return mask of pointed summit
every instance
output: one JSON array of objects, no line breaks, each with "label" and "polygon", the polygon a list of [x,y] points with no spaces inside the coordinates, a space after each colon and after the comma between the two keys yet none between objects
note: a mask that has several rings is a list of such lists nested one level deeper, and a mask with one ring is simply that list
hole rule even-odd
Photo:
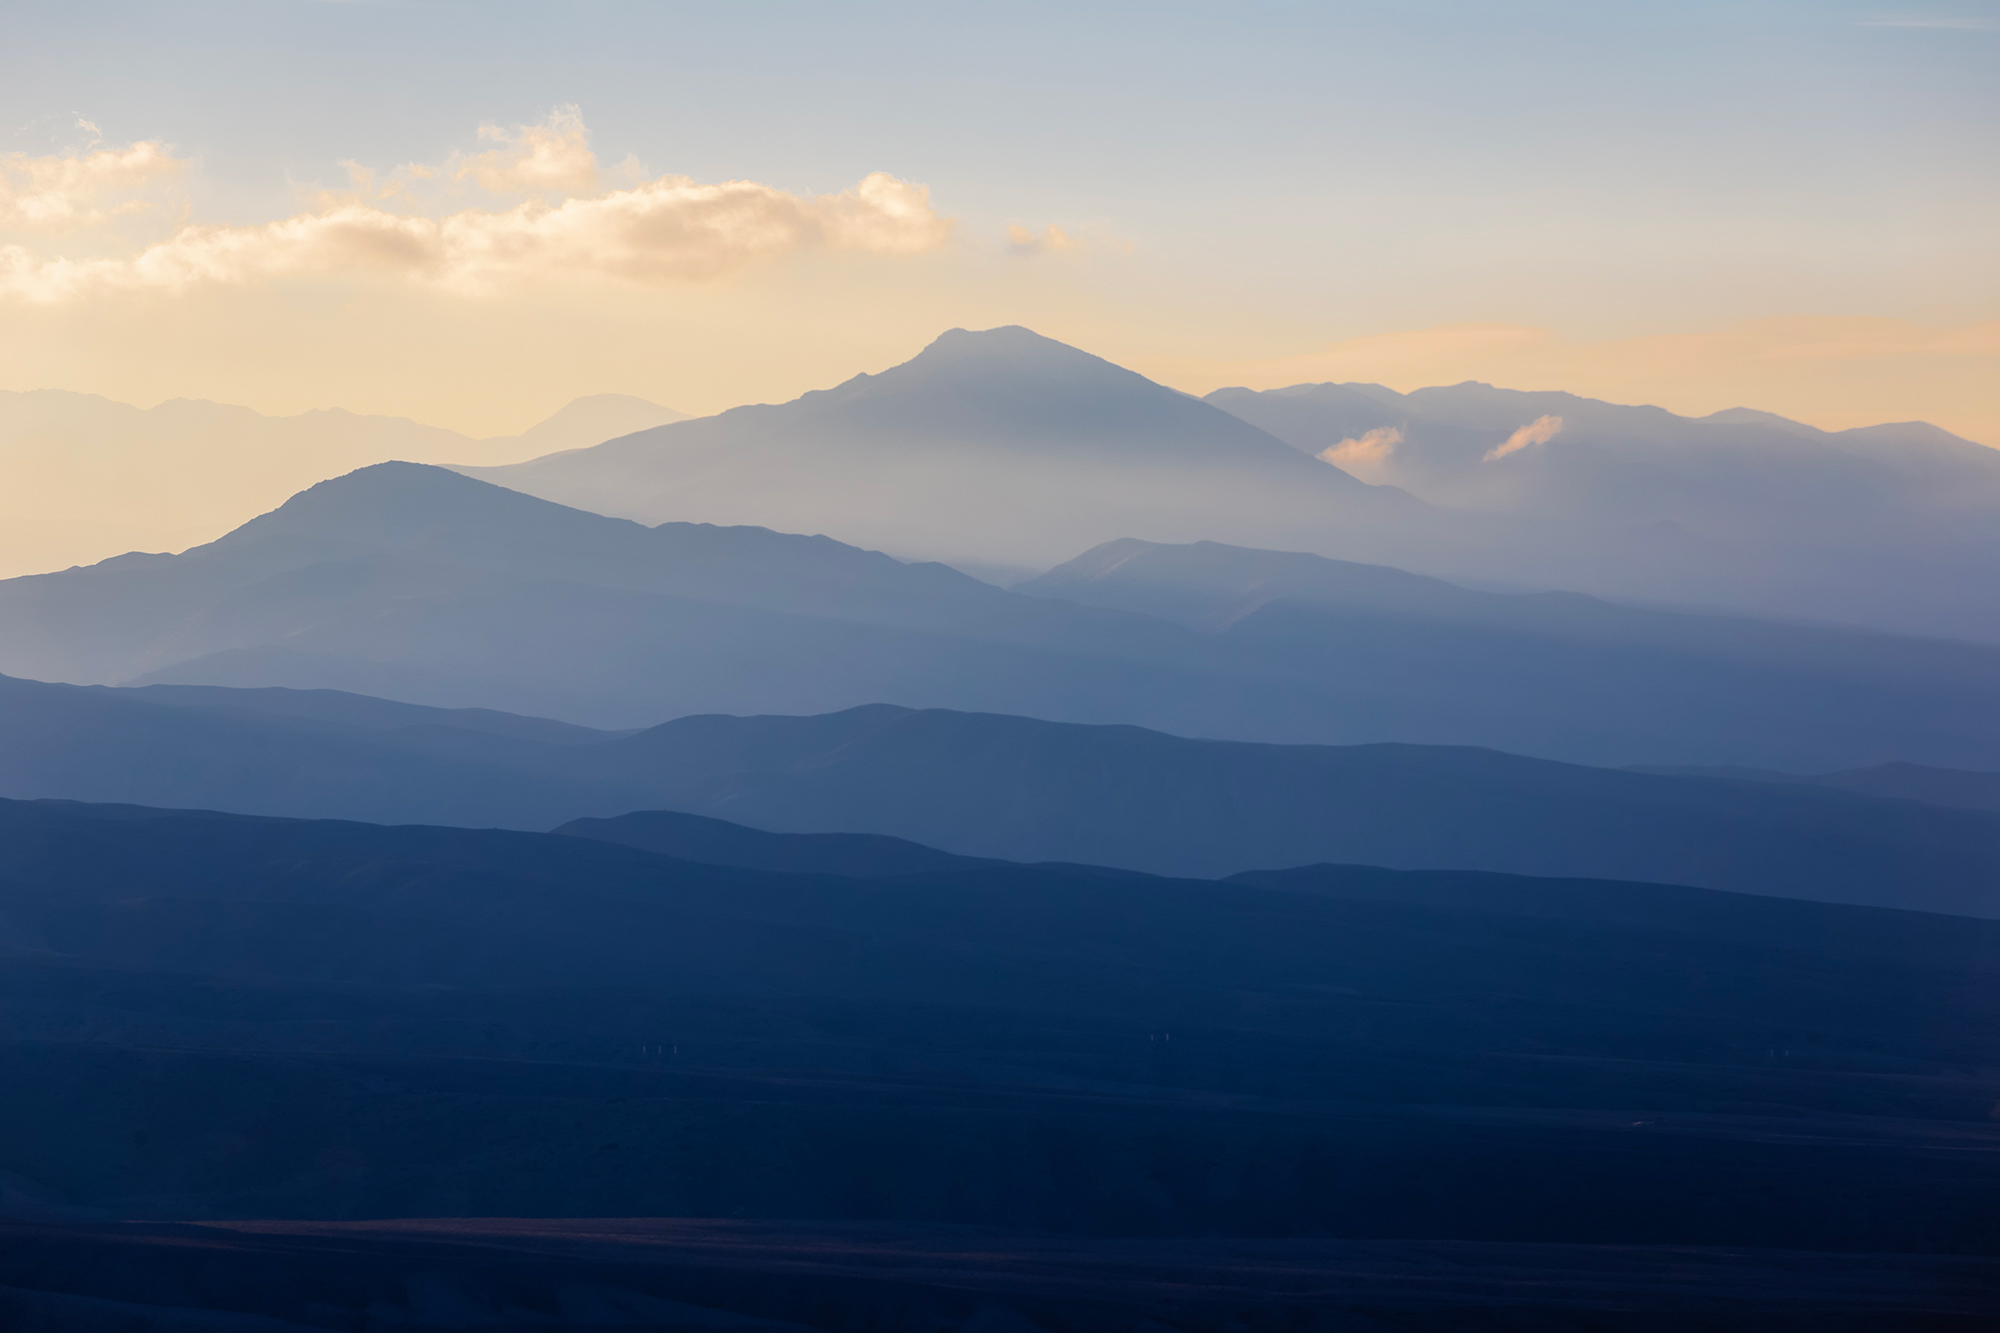
[{"label": "pointed summit", "polygon": [[1295,544],[1408,508],[1407,497],[1373,490],[1221,409],[1024,327],[949,330],[908,362],[780,405],[750,406],[514,467],[467,471],[561,502],[656,523],[665,519],[758,524],[829,535],[906,556],[1044,568],[1108,539],[1135,535],[1157,540],[1228,538],[1250,544]]},{"label": "pointed summit", "polygon": [[1016,325],[982,331],[950,330],[912,360],[873,376],[859,376],[822,395],[806,395],[795,407],[823,398],[825,407],[850,424],[923,442],[977,439],[992,446],[1013,449],[1057,449],[1069,456],[1100,456],[1137,461],[1214,461],[1233,466],[1259,459],[1280,466],[1293,466],[1279,443],[1221,411],[1096,356]]},{"label": "pointed summit", "polygon": [[500,533],[522,542],[558,540],[564,533],[579,534],[601,530],[606,519],[492,484],[443,467],[394,461],[366,467],[316,484],[197,552],[232,552],[278,540],[314,542],[324,547],[323,555],[345,548],[356,553],[418,544],[471,540],[489,544]]}]

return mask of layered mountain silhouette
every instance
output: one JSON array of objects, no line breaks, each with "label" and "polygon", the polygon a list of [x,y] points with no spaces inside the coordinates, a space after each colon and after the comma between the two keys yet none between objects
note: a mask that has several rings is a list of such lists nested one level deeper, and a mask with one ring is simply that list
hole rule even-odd
[{"label": "layered mountain silhouette", "polygon": [[[1701,419],[1471,384],[1404,395],[1362,384],[1192,398],[1023,329],[949,332],[908,364],[796,400],[687,421],[641,400],[600,395],[480,454],[411,424],[325,413],[280,421],[199,403],[135,410],[61,394],[0,397],[21,515],[80,461],[103,475],[106,522],[198,523],[346,450],[370,465],[312,486],[206,545],[0,581],[0,1246],[0,1325],[46,1330],[935,1328],[970,1333],[1346,1328],[1967,1330],[1991,1322],[2000,1173],[2000,644],[2000,474],[1990,454],[1921,425],[1828,434],[1745,409]],[[197,504],[179,458],[238,458]]]},{"label": "layered mountain silhouette", "polygon": [[1334,541],[1346,552],[1422,552],[1423,505],[1319,465],[1230,414],[1022,327],[948,331],[908,363],[779,405],[753,405],[627,437],[603,447],[470,474],[577,507],[646,521],[689,520],[818,532],[900,555],[1039,570],[1109,538]]},{"label": "layered mountain silhouette", "polygon": [[1994,585],[1994,533],[2000,530],[2000,452],[1917,422],[1827,432],[1765,412],[1739,408],[1692,420],[1652,407],[1620,406],[1558,392],[1521,392],[1468,383],[1401,394],[1370,384],[1316,384],[1266,391],[1222,389],[1204,399],[1309,454],[1327,456],[1354,474],[1457,510],[1561,524],[1584,523],[1653,535],[1663,562],[1654,572],[1620,567],[1615,588],[1582,566],[1558,581],[1563,586],[1836,619],[1989,640],[2000,636]]},{"label": "layered mountain silhouette", "polygon": [[1465,748],[1391,745],[1325,747],[1186,740],[1136,728],[1075,726],[1008,717],[879,706],[814,718],[688,718],[599,746],[562,752],[581,771],[639,775],[671,795],[661,806],[783,832],[863,832],[899,837],[970,857],[1114,866],[1162,874],[1209,876],[1316,862],[1640,880],[1987,916],[2000,915],[2000,812],[1946,808],[1817,788],[1600,770]]},{"label": "layered mountain silhouette", "polygon": [[0,583],[1,658],[10,674],[53,679],[331,687],[445,706],[486,706],[622,727],[703,709],[809,711],[884,698],[1088,717],[1123,700],[1151,716],[1183,714],[1199,728],[1212,712],[1248,711],[1240,692],[1204,678],[1214,650],[1179,627],[1008,594],[941,565],[911,565],[824,539],[681,523],[648,528],[548,503],[437,468],[386,463],[316,487],[218,541],[178,556],[129,556],[82,569]]},{"label": "layered mountain silhouette", "polygon": [[2000,773],[1951,769],[1903,763],[1893,763],[1822,774],[1800,774],[1740,767],[1700,767],[1646,766],[1642,771],[1827,788],[1886,798],[1917,801],[1948,808],[2000,811]]},{"label": "layered mountain silhouette", "polygon": [[[1209,882],[993,865],[871,879],[702,866],[582,837],[176,813],[125,806],[0,802],[0,989],[6,994],[0,1160],[13,1199],[67,1218],[698,1217],[998,1226],[1073,1237],[1390,1236],[1430,1240],[1991,1254],[1995,1085],[1994,923],[1649,885],[1319,867]],[[370,1308],[448,1310],[457,1255],[438,1247],[406,1288],[400,1259]],[[143,1285],[175,1267],[106,1265],[102,1297],[223,1299],[231,1283]],[[41,1266],[8,1266],[11,1283],[60,1289],[69,1261],[51,1246]]]},{"label": "layered mountain silhouette", "polygon": [[177,551],[210,540],[322,479],[393,458],[430,463],[496,464],[594,444],[685,417],[682,413],[634,397],[607,394],[578,399],[520,436],[481,439],[399,418],[326,410],[281,417],[212,402],[177,399],[144,409],[89,394],[39,390],[0,393],[0,577],[40,572],[132,551]]},{"label": "layered mountain silhouette", "polygon": [[[1262,394],[1222,389],[1201,402],[1023,328],[948,332],[906,364],[783,404],[749,406],[566,454],[472,473],[559,502],[645,521],[710,521],[824,532],[859,545],[976,568],[1042,569],[1115,537],[1297,550],[1440,575],[1678,605],[1703,605],[1992,641],[2000,618],[1990,535],[2000,514],[2000,467],[1993,452],[1918,423],[1828,434],[1741,408],[1698,421],[1559,394],[1525,394],[1471,384],[1401,395],[1375,386],[1306,386]],[[1337,478],[1299,465],[1332,449]]]},{"label": "layered mountain silhouette", "polygon": [[1085,864],[1205,878],[1316,861],[1669,882],[1744,892],[2000,916],[2000,813],[1806,786],[1602,770],[1466,748],[1401,745],[1290,746],[1190,740],[1136,728],[1066,725],[998,715],[871,706],[823,716],[693,716],[625,736],[484,712],[419,708],[331,693],[175,687],[108,689],[0,679],[0,796],[121,802],[252,814],[555,829],[706,861],[790,870],[823,845],[849,847],[842,874],[939,865],[938,856]]},{"label": "layered mountain silhouette", "polygon": [[794,873],[825,873],[860,878],[880,878],[1008,865],[993,859],[958,856],[903,839],[866,834],[834,833],[785,834],[766,831],[707,817],[671,811],[640,811],[613,818],[572,820],[553,830],[559,834],[613,843],[692,862]]},{"label": "layered mountain silhouette", "polygon": [[339,690],[447,708],[485,708],[624,729],[695,713],[816,713],[876,702],[1152,726],[1183,734],[1269,741],[1470,743],[1595,764],[1732,764],[1799,771],[1895,762],[2000,768],[2000,651],[1963,644],[1616,607],[1582,597],[1488,594],[1389,569],[1207,544],[1112,543],[1010,593],[938,564],[910,564],[823,538],[676,522],[653,527],[568,508],[437,468],[387,463],[318,485],[217,541],[179,555],[130,555],[85,568],[0,582],[0,671],[29,679]]},{"label": "layered mountain silhouette", "polygon": [[1568,593],[1508,594],[1475,590],[1389,568],[1207,543],[1172,546],[1125,540],[1103,545],[1015,590],[1164,619],[1208,634],[1233,657],[1295,679],[1329,682],[1365,707],[1378,730],[1365,738],[1471,744],[1596,763],[1623,763],[1622,752],[1682,753],[1727,735],[1738,751],[1848,753],[1869,752],[1889,760],[1954,753],[1958,763],[1983,764],[1987,742],[1977,739],[2000,657],[1984,646],[1746,618],[1644,610]]}]

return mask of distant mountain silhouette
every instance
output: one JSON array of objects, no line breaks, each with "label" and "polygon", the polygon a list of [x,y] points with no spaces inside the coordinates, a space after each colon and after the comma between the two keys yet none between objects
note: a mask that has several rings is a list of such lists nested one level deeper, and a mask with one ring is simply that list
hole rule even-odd
[{"label": "distant mountain silhouette", "polygon": [[91,563],[129,551],[177,551],[207,541],[322,479],[393,458],[429,463],[495,464],[581,447],[682,418],[684,414],[620,394],[580,398],[520,436],[481,439],[399,418],[326,410],[279,417],[214,402],[174,399],[146,410],[89,394],[40,390],[0,394],[0,578]]},{"label": "distant mountain silhouette", "polygon": [[1281,677],[1335,683],[1375,729],[1339,737],[1472,744],[1590,763],[1625,764],[1627,754],[1670,755],[1715,746],[1723,735],[1737,754],[1818,753],[1822,758],[1783,766],[1841,765],[1837,753],[1979,765],[1997,747],[1981,719],[2000,717],[2000,651],[1985,646],[1729,616],[1646,610],[1565,593],[1509,594],[1478,591],[1389,568],[1207,543],[1170,546],[1127,540],[1105,544],[1014,590],[1161,618],[1209,633],[1231,656]]},{"label": "distant mountain silhouette", "polygon": [[[1651,576],[1636,566],[1594,571],[1583,560],[1555,583],[1591,591],[1781,612],[1991,641],[2000,637],[2000,594],[1992,535],[2000,521],[2000,453],[1920,422],[1827,432],[1765,412],[1739,408],[1692,420],[1652,407],[1619,406],[1560,392],[1522,392],[1466,383],[1399,394],[1373,384],[1317,384],[1266,391],[1220,389],[1205,399],[1311,455],[1336,450],[1336,461],[1370,481],[1399,487],[1435,505],[1550,524],[1585,523],[1652,535],[1663,561]],[[1522,437],[1510,453],[1494,453],[1540,421],[1548,438]]]},{"label": "distant mountain silhouette", "polygon": [[[2000,814],[1806,786],[1746,782],[1728,777],[1647,775],[1533,760],[1486,750],[1409,745],[1285,746],[1190,740],[1135,728],[1065,725],[1004,716],[873,706],[817,717],[692,717],[622,736],[533,719],[426,709],[318,692],[80,688],[0,679],[0,796],[126,802],[260,814],[542,829],[593,819],[591,836],[695,859],[770,868],[882,874],[907,855],[1067,863],[1206,877],[1320,861],[1670,882],[1745,892],[2000,916]],[[801,841],[773,835],[876,835]],[[884,850],[878,838],[923,844]]]},{"label": "distant mountain silhouette", "polygon": [[643,433],[579,453],[468,473],[565,504],[649,522],[692,520],[818,532],[900,555],[1042,568],[1103,540],[1128,535],[1167,541],[1216,538],[1269,544],[1281,535],[1322,534],[1339,529],[1370,549],[1422,549],[1401,536],[1402,526],[1423,523],[1420,504],[1316,464],[1233,416],[1086,353],[1017,326],[980,331],[951,330],[907,363],[778,405],[753,405]]},{"label": "distant mountain silhouette", "polygon": [[1806,775],[1742,767],[1644,766],[1635,771],[1819,787],[1890,799],[1912,800],[1952,809],[2000,811],[2000,773],[1951,769],[1903,763],[1892,763],[1822,774]]},{"label": "distant mountain silhouette", "polygon": [[557,827],[554,833],[619,844],[692,862],[764,870],[877,878],[1005,865],[1009,862],[958,856],[902,839],[866,834],[834,833],[784,834],[755,829],[721,820],[670,811],[640,811],[609,819],[577,819]]},{"label": "distant mountain silhouette", "polygon": [[1990,916],[2000,915],[2000,815],[1819,789],[1592,769],[1467,748],[1388,745],[1325,747],[1186,740],[1136,728],[1075,726],[1008,717],[875,706],[822,717],[688,718],[598,746],[560,751],[562,762],[605,779],[652,783],[667,807],[785,832],[865,832],[899,837],[963,855],[1114,866],[1163,874],[1211,876],[1318,861],[1648,881]]},{"label": "distant mountain silhouette", "polygon": [[428,709],[328,691],[238,690],[161,686],[132,690],[47,684],[0,677],[0,796],[133,803],[257,814],[539,829],[581,815],[613,815],[658,802],[652,787],[595,780],[586,773],[546,773],[546,756],[575,744],[616,736],[551,721],[470,710]]},{"label": "distant mountain silhouette", "polygon": [[315,487],[218,541],[179,556],[128,556],[91,567],[0,583],[0,671],[42,679],[335,688],[445,706],[493,707],[618,727],[704,709],[813,711],[881,698],[1090,717],[1114,707],[1199,727],[1288,708],[1285,697],[1265,701],[1217,675],[1226,665],[1199,636],[1159,622],[1011,595],[940,565],[911,565],[824,539],[681,523],[650,528],[556,505],[437,468],[385,463]]},{"label": "distant mountain silhouette", "polygon": [[[2000,923],[1645,885],[1316,866],[1213,883],[995,865],[876,880],[701,866],[591,839],[541,834],[282,820],[53,802],[0,802],[1,1169],[13,1195],[45,1209],[123,1218],[690,1217],[977,1225],[1080,1237],[1391,1236],[1443,1240],[1991,1255],[2000,1157],[1990,1110],[2000,1010],[1989,976]],[[101,1265],[92,1297],[300,1312],[296,1256],[244,1283],[225,1247],[200,1251],[207,1281],[175,1283],[164,1252]],[[376,1250],[373,1318],[418,1305],[468,1324],[486,1284],[459,1286],[460,1253],[434,1243],[424,1259]],[[76,1282],[75,1254],[6,1229],[0,1295]],[[351,1284],[312,1281],[305,1294],[350,1305]],[[529,1281],[542,1261],[519,1247],[507,1266]],[[647,1282],[609,1262],[591,1282]],[[639,1269],[673,1267],[656,1245]]]},{"label": "distant mountain silhouette", "polygon": [[[518,436],[479,440],[476,452],[488,456],[503,452],[533,456],[596,445],[632,433],[691,418],[687,414],[634,396],[618,394],[600,394],[580,397]],[[473,462],[472,455],[466,454],[454,461]]]},{"label": "distant mountain silhouette", "polygon": [[0,671],[26,679],[337,690],[447,708],[485,708],[623,730],[695,713],[816,713],[876,702],[1152,726],[1182,734],[1271,741],[1472,743],[1597,764],[1730,763],[1787,769],[1827,769],[1897,760],[1974,768],[2000,764],[2000,651],[1960,644],[1617,608],[1578,597],[1490,595],[1386,569],[1205,544],[1181,548],[1115,542],[1011,593],[937,564],[910,564],[823,538],[674,522],[653,528],[561,506],[437,468],[385,463],[315,486],[215,542],[177,556],[127,556],[86,568],[0,582]]}]

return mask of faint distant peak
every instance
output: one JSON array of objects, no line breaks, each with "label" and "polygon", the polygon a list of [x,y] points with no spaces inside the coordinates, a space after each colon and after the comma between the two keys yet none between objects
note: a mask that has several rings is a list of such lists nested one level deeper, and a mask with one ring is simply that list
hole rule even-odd
[{"label": "faint distant peak", "polygon": [[690,419],[689,414],[631,395],[608,393],[578,397],[515,439],[544,453],[589,446],[632,433]]}]

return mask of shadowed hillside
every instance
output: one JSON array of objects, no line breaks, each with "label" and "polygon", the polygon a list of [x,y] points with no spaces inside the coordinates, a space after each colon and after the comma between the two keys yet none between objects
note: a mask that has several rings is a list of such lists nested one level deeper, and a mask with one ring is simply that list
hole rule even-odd
[{"label": "shadowed hillside", "polygon": [[[884,835],[971,857],[1081,863],[1201,877],[1318,861],[1678,882],[1732,890],[1990,915],[1999,911],[2000,813],[1734,777],[1643,774],[1555,763],[1466,747],[1269,745],[1191,740],[1136,728],[1074,726],[1011,716],[873,706],[820,716],[695,716],[623,736],[506,715],[419,708],[339,694],[160,687],[129,691],[0,680],[0,795],[136,802],[264,814],[545,829],[574,820],[664,809],[791,833]],[[645,847],[643,818],[622,824]]]},{"label": "shadowed hillside", "polygon": [[11,802],[0,804],[0,913],[7,923],[0,1155],[14,1209],[54,1217],[697,1216],[971,1224],[1085,1236],[1386,1236],[1436,1240],[1990,1254],[1994,1100],[1996,923],[1658,886],[1323,866],[1208,883],[1045,867],[989,866],[868,880],[703,866],[581,838]]}]

